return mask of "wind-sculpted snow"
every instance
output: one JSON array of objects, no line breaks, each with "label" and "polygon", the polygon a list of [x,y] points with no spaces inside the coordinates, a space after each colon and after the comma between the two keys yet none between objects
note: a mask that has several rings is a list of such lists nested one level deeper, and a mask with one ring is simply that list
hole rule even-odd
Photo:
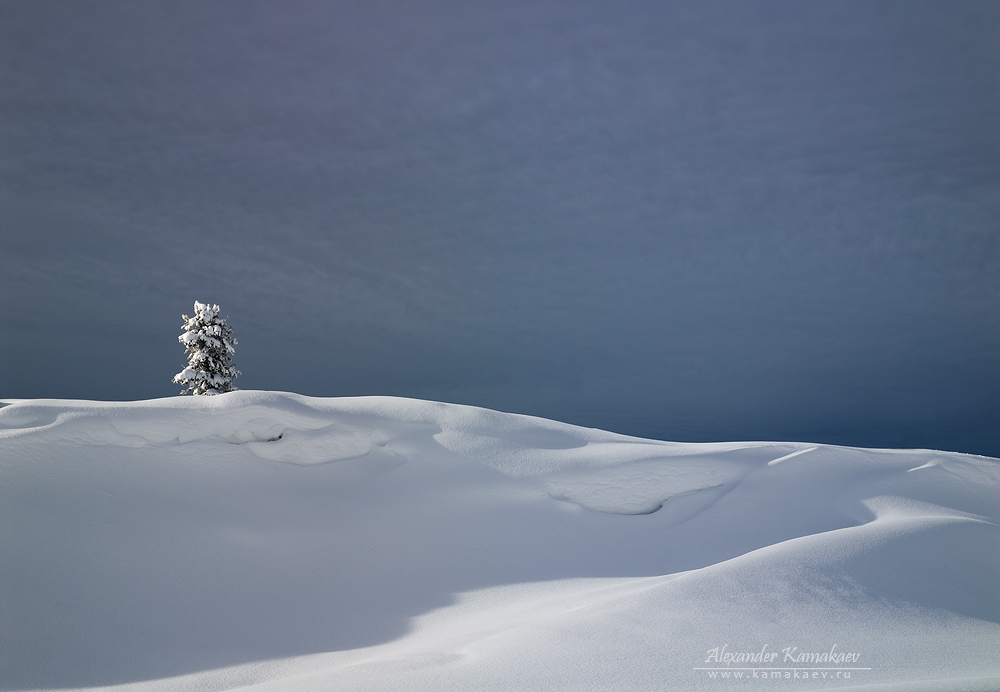
[{"label": "wind-sculpted snow", "polygon": [[7,401],[0,408],[0,690],[112,687],[121,690],[590,690],[871,689],[1000,690],[1000,462],[988,458],[924,450],[866,450],[780,442],[685,444],[651,441],[478,408],[385,397],[318,399],[283,393],[235,392],[223,395],[135,402]]},{"label": "wind-sculpted snow", "polygon": [[[550,474],[547,486],[552,497],[573,502],[588,509],[618,514],[648,514],[660,510],[667,500],[689,493],[732,487],[746,471],[745,465],[717,458],[665,458],[661,457],[598,469],[589,469]],[[712,500],[716,500],[720,493],[712,493]]]}]

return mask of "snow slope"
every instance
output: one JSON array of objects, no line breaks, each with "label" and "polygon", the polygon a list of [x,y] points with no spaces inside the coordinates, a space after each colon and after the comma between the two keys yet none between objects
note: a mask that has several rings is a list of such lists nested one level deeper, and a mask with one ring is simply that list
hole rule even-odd
[{"label": "snow slope", "polygon": [[242,391],[219,396],[118,403],[71,401],[6,401],[0,409],[0,690],[110,687],[119,690],[650,690],[809,689],[998,690],[1000,684],[1000,460],[924,450],[867,450],[792,443],[680,444],[643,440],[541,419],[461,406],[387,397],[320,399],[282,393]]}]

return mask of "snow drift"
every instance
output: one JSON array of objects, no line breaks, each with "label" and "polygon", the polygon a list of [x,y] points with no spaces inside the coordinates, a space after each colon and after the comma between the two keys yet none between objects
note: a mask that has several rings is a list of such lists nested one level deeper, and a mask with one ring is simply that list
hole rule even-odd
[{"label": "snow drift", "polygon": [[387,397],[317,399],[292,394],[243,391],[218,396],[137,402],[5,401],[0,414],[0,690],[110,688],[124,690],[654,690],[804,689],[996,690],[1000,683],[1000,461],[976,456],[921,450],[868,450],[793,443],[680,444],[645,440],[528,417],[469,407]]}]

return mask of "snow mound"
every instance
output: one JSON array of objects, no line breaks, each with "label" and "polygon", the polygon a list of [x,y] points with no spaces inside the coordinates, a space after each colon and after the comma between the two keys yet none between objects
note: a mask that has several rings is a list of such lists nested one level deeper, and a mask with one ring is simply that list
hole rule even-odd
[{"label": "snow mound", "polygon": [[[658,458],[626,463],[596,470],[572,471],[552,474],[547,483],[549,494],[554,498],[576,503],[585,508],[615,514],[650,514],[661,509],[668,500],[690,493],[723,488],[738,481],[747,470],[744,465],[715,458]],[[717,499],[722,494],[714,493],[711,500]]]},{"label": "snow mound", "polygon": [[1000,690],[1000,461],[930,450],[868,450],[782,442],[683,444],[645,440],[479,408],[388,397],[320,399],[285,393],[241,391],[221,395],[122,403],[42,400],[0,402],[0,689],[211,690],[589,690],[738,690],[763,673],[786,689]]}]

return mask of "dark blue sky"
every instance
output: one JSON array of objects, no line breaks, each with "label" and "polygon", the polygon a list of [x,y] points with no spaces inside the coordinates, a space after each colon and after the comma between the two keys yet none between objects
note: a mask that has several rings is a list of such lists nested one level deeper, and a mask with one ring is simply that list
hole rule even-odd
[{"label": "dark blue sky", "polygon": [[169,379],[186,364],[177,336],[194,300],[220,303],[238,338],[239,387],[326,395],[393,394],[475,404],[664,440],[789,439],[871,446],[920,446],[1000,455],[1000,8],[997,2],[603,2],[593,1],[146,2],[7,0],[0,7],[0,398],[142,399],[177,394]]}]

